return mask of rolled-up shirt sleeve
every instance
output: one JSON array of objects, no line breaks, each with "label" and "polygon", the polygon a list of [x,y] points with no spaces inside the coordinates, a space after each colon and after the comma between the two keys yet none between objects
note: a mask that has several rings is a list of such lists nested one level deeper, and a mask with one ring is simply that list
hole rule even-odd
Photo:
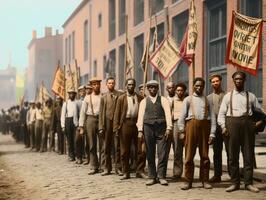
[{"label": "rolled-up shirt sleeve", "polygon": [[220,125],[222,129],[225,128],[225,120],[228,108],[229,103],[228,96],[229,95],[225,95],[223,99],[220,107],[218,116],[217,121],[219,125]]},{"label": "rolled-up shirt sleeve", "polygon": [[144,98],[140,103],[139,107],[138,116],[137,125],[136,123],[138,130],[139,131],[143,131],[143,126],[144,114],[146,107],[146,98]]},{"label": "rolled-up shirt sleeve", "polygon": [[166,129],[168,130],[172,130],[172,118],[170,106],[169,102],[165,97],[161,97],[162,106],[164,110],[166,119],[166,127],[167,125]]}]

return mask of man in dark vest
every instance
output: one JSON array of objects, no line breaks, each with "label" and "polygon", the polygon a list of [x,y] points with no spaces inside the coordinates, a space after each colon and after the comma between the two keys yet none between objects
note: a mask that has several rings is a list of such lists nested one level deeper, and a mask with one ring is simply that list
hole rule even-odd
[{"label": "man in dark vest", "polygon": [[255,111],[264,112],[255,95],[249,92],[244,90],[244,85],[246,78],[246,74],[241,71],[236,71],[232,76],[235,87],[234,90],[226,94],[223,99],[220,109],[218,117],[218,124],[222,127],[222,132],[225,136],[229,136],[229,161],[230,173],[232,185],[226,189],[226,192],[231,192],[237,190],[239,190],[240,186],[239,162],[239,158],[240,148],[243,155],[244,165],[244,181],[246,189],[252,192],[259,192],[259,189],[253,185],[253,168],[254,152],[255,138],[256,128],[253,121],[251,117]]},{"label": "man in dark vest", "polygon": [[[168,101],[165,97],[158,95],[159,85],[156,80],[152,80],[147,83],[147,88],[149,92],[149,96],[143,99],[140,104],[137,124],[139,135],[144,134],[145,139],[147,147],[148,173],[149,179],[145,184],[149,186],[157,183],[157,178],[161,185],[168,185],[168,182],[166,180],[166,174],[168,158],[168,149],[169,141],[171,137],[172,125],[170,106]],[[156,144],[157,146],[158,161],[157,170],[156,167],[155,158],[156,148]]]}]

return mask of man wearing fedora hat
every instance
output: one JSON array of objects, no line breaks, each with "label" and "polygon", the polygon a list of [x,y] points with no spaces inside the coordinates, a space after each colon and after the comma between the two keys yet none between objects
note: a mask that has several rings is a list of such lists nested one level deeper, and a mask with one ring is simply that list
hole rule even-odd
[{"label": "man wearing fedora hat", "polygon": [[68,92],[69,99],[65,102],[63,103],[61,115],[61,125],[63,132],[65,132],[67,138],[68,146],[68,150],[69,160],[71,161],[75,161],[75,140],[74,142],[75,134],[75,130],[78,125],[78,107],[77,103],[75,99],[77,93],[76,92],[74,89],[69,89]]},{"label": "man wearing fedora hat", "polygon": [[[152,80],[147,83],[147,87],[149,95],[141,101],[139,108],[138,118],[137,123],[139,137],[144,134],[144,136],[147,148],[148,172],[149,179],[146,183],[147,186],[157,183],[158,178],[161,185],[168,185],[168,182],[166,180],[166,174],[168,158],[168,144],[171,137],[172,125],[170,106],[168,100],[164,97],[158,95],[159,85],[156,80]],[[157,169],[155,162],[156,144],[157,146],[158,162]]]},{"label": "man wearing fedora hat", "polygon": [[89,147],[85,149],[88,150],[87,155],[88,163],[90,163],[90,170],[88,174],[91,175],[95,174],[99,172],[99,157],[101,157],[101,152],[98,158],[97,151],[97,140],[99,140],[99,149],[101,149],[102,144],[102,140],[99,136],[97,139],[98,130],[99,116],[101,93],[101,79],[95,77],[90,80],[90,81],[93,91],[91,94],[85,96],[84,100],[82,104],[80,112],[79,125],[80,134],[82,134],[86,133],[86,142],[88,146]]}]

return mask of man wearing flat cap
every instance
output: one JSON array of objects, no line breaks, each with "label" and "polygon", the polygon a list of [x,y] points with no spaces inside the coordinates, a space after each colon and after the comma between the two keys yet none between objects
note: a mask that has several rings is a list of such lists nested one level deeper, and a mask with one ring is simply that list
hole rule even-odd
[{"label": "man wearing flat cap", "polygon": [[[77,159],[76,163],[78,164],[82,164],[83,162],[82,158],[85,152],[84,151],[84,135],[79,133],[81,132],[77,128],[76,133],[75,139],[76,155]],[[79,116],[83,100],[84,100],[86,93],[85,89],[85,85],[83,85],[78,88],[78,97],[77,101],[78,109],[78,116]]]},{"label": "man wearing flat cap", "polygon": [[74,141],[75,135],[75,131],[78,125],[78,107],[77,103],[75,99],[77,94],[75,90],[73,89],[69,89],[68,92],[69,99],[65,102],[63,103],[61,115],[61,126],[64,133],[64,130],[67,138],[68,146],[68,152],[69,160],[71,161],[75,161],[75,139]]},{"label": "man wearing flat cap", "polygon": [[[213,183],[220,182],[221,182],[222,170],[222,156],[223,144],[224,142],[227,156],[227,167],[229,172],[228,148],[228,138],[224,137],[223,136],[221,127],[217,124],[216,128],[215,139],[213,145],[213,155],[214,171],[214,175],[209,181]],[[212,74],[209,79],[213,89],[213,92],[207,96],[207,97],[209,101],[212,105],[214,113],[215,113],[216,121],[217,123],[217,119],[221,103],[225,93],[222,88],[222,76],[218,74]]]},{"label": "man wearing flat cap", "polygon": [[225,136],[229,136],[229,163],[230,173],[232,185],[226,189],[226,192],[231,192],[237,190],[239,190],[240,186],[239,161],[239,155],[240,149],[243,155],[244,165],[243,173],[244,171],[244,183],[246,189],[252,192],[259,192],[259,189],[253,185],[253,169],[254,151],[255,139],[256,127],[251,117],[255,110],[259,112],[264,113],[264,112],[255,95],[252,93],[245,90],[244,86],[246,79],[246,74],[241,71],[236,71],[232,76],[233,81],[235,86],[233,90],[225,95],[222,102],[219,112],[218,117],[218,123],[222,129],[222,134]]},{"label": "man wearing flat cap", "polygon": [[[147,87],[149,95],[141,101],[139,109],[137,124],[138,132],[139,136],[144,135],[146,143],[147,149],[148,171],[149,180],[146,183],[147,187],[156,183],[157,183],[158,178],[161,185],[168,185],[168,182],[166,180],[166,176],[168,157],[168,151],[167,147],[168,141],[171,137],[172,125],[170,106],[168,101],[165,97],[158,95],[159,85],[156,80],[152,80],[147,83]],[[158,163],[157,168],[155,161],[156,146],[157,144]]]},{"label": "man wearing flat cap", "polygon": [[98,130],[99,116],[101,93],[100,91],[101,87],[101,79],[95,77],[90,80],[90,83],[94,91],[90,94],[85,96],[84,100],[81,107],[80,113],[79,124],[80,134],[86,134],[86,142],[89,147],[85,150],[88,150],[87,155],[87,163],[90,163],[90,168],[89,175],[93,175],[99,172],[99,158],[97,154],[97,140],[99,140],[99,149],[101,149],[102,142],[100,137],[96,137],[98,136]]}]

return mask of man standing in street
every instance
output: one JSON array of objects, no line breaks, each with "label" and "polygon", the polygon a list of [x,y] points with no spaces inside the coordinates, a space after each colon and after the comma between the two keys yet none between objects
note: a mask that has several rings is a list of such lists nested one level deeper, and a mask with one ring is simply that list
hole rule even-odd
[{"label": "man standing in street", "polygon": [[223,99],[220,109],[218,117],[218,123],[222,129],[222,134],[229,137],[229,161],[230,173],[232,185],[226,189],[226,192],[231,192],[237,190],[239,190],[240,186],[239,159],[240,148],[243,155],[244,165],[243,172],[244,170],[244,181],[246,189],[252,192],[259,192],[259,189],[253,185],[253,168],[254,152],[255,138],[256,128],[253,121],[251,117],[254,111],[264,112],[256,97],[253,93],[249,92],[244,89],[244,85],[246,80],[246,74],[241,71],[236,71],[232,76],[234,84],[234,90],[226,94]]},{"label": "man standing in street", "polygon": [[65,139],[64,134],[62,130],[61,123],[61,113],[62,111],[63,99],[59,96],[56,97],[56,102],[55,106],[54,115],[53,125],[54,131],[55,132],[57,133],[58,143],[58,154],[60,155],[64,154],[65,146]]},{"label": "man standing in street", "polygon": [[[221,182],[222,170],[222,157],[223,143],[225,143],[225,147],[227,156],[227,166],[229,171],[228,148],[228,138],[224,137],[223,136],[221,127],[217,124],[216,128],[215,139],[213,145],[213,155],[214,171],[214,175],[210,180],[211,183],[214,183]],[[210,81],[214,92],[207,96],[208,100],[212,104],[213,110],[215,114],[216,120],[217,122],[217,119],[221,103],[225,93],[223,90],[221,85],[222,81],[222,77],[218,74],[214,74],[210,77]]]},{"label": "man standing in street", "polygon": [[73,89],[69,89],[68,92],[69,99],[63,104],[61,115],[61,125],[63,132],[65,132],[67,138],[68,146],[68,152],[69,160],[71,161],[75,161],[75,148],[74,146],[75,142],[74,140],[75,136],[75,132],[76,128],[78,125],[78,107],[75,99],[76,95],[76,91]]},{"label": "man standing in street", "polygon": [[[130,168],[129,164],[131,144],[133,144],[135,151],[133,155],[137,155],[137,145],[138,133],[136,125],[139,105],[140,102],[143,98],[139,95],[135,93],[135,89],[136,83],[135,79],[127,79],[126,83],[126,87],[127,93],[123,94],[118,98],[114,116],[114,123],[113,132],[117,135],[119,135],[121,147],[121,160],[123,172],[124,176],[120,180],[129,179],[130,177]],[[136,161],[136,158],[130,158],[132,159]]]},{"label": "man standing in street", "polygon": [[30,108],[27,113],[27,124],[29,132],[30,142],[31,149],[32,151],[35,147],[35,129],[36,113],[35,102],[30,102]]},{"label": "man standing in street", "polygon": [[108,175],[111,173],[112,167],[112,160],[111,158],[113,145],[114,143],[115,171],[118,175],[123,175],[121,171],[120,149],[120,143],[118,135],[114,135],[113,130],[113,120],[116,104],[118,98],[122,93],[115,90],[115,80],[113,77],[109,77],[106,81],[106,85],[108,90],[108,92],[102,96],[101,100],[99,118],[99,134],[103,136],[104,140],[103,144],[104,156],[104,171],[102,174],[103,176]]},{"label": "man standing in street", "polygon": [[[90,80],[90,83],[93,89],[92,93],[86,96],[82,104],[80,112],[79,124],[80,134],[84,134],[84,131],[87,135],[86,138],[86,142],[89,146],[87,154],[89,160],[88,161],[90,164],[90,168],[91,168],[88,174],[93,175],[99,172],[99,158],[97,154],[97,136],[98,132],[99,114],[100,107],[101,91],[100,93],[101,85],[101,79],[95,77]],[[102,143],[102,138],[98,136],[99,142],[99,149],[101,149]]]},{"label": "man standing in street", "polygon": [[176,94],[175,98],[173,102],[172,114],[173,124],[173,149],[174,153],[173,172],[173,178],[178,181],[181,177],[183,172],[183,146],[184,146],[182,137],[181,139],[180,137],[180,133],[178,130],[178,121],[180,117],[181,112],[184,98],[185,98],[186,89],[187,89],[185,84],[183,83],[178,83],[175,88],[176,88],[175,92]]},{"label": "man standing in street", "polygon": [[26,148],[29,148],[30,146],[30,141],[28,128],[26,123],[27,117],[27,113],[29,109],[28,104],[28,102],[24,102],[24,104],[21,109],[20,112],[20,116],[21,130],[23,134],[24,143]]},{"label": "man standing in street", "polygon": [[207,189],[211,189],[212,187],[209,183],[209,176],[210,162],[208,154],[209,149],[209,145],[212,144],[215,136],[216,124],[215,116],[213,111],[212,106],[208,101],[206,96],[203,95],[203,91],[205,86],[205,82],[203,78],[198,77],[193,80],[193,87],[194,91],[193,94],[185,98],[183,102],[182,111],[180,117],[178,121],[178,125],[180,133],[180,138],[184,138],[184,133],[186,137],[185,140],[185,175],[186,183],[180,188],[183,190],[187,190],[192,188],[192,184],[194,176],[194,155],[195,157],[197,147],[199,148],[200,162],[200,179],[202,183],[203,188]]},{"label": "man standing in street", "polygon": [[[137,124],[139,135],[143,134],[146,142],[147,149],[148,171],[149,180],[146,183],[147,187],[156,183],[158,177],[160,185],[168,185],[168,182],[166,180],[166,176],[168,157],[168,141],[171,137],[172,125],[170,106],[168,100],[164,97],[158,95],[159,85],[156,80],[152,80],[147,83],[147,87],[149,94],[149,96],[143,99],[140,104]],[[157,145],[158,162],[157,169],[156,168],[155,158],[156,150]]]},{"label": "man standing in street", "polygon": [[36,114],[35,131],[35,143],[36,151],[38,151],[42,150],[41,148],[42,140],[43,124],[44,119],[43,115],[43,111],[42,104],[40,102],[36,102]]}]

